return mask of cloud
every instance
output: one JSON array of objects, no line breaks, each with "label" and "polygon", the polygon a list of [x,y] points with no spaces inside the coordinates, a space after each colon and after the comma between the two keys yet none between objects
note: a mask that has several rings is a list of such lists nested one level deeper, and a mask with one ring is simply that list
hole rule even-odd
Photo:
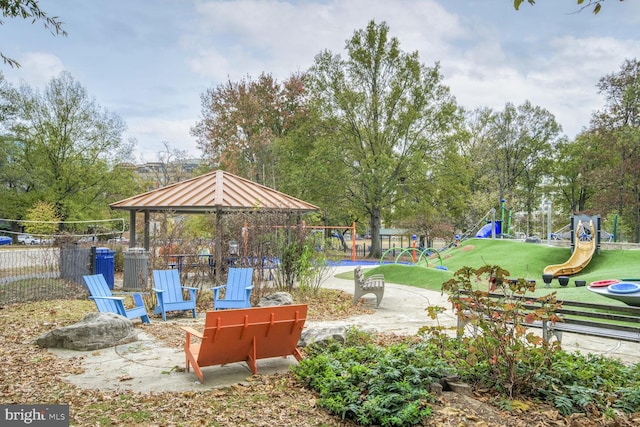
[{"label": "cloud", "polygon": [[514,52],[504,52],[504,43],[480,38],[475,44],[468,46],[461,57],[443,59],[444,82],[449,85],[458,102],[468,108],[489,107],[500,111],[508,101],[518,106],[527,100],[550,111],[561,125],[566,136],[573,137],[589,125],[592,113],[604,106],[604,100],[597,92],[596,85],[600,78],[617,71],[624,60],[629,58],[629,52],[637,52],[640,47],[636,40],[621,40],[608,37],[588,37],[562,36],[539,42],[538,49],[527,50],[529,57],[525,60],[514,60]]},{"label": "cloud", "polygon": [[[516,13],[508,7],[495,11],[479,10],[477,14],[468,12],[470,6],[460,7],[442,2],[414,0],[399,0],[392,3],[382,0],[368,0],[305,2],[240,0],[231,2],[200,2],[196,6],[199,23],[182,41],[189,54],[188,66],[196,73],[220,83],[228,79],[237,80],[247,75],[254,77],[263,72],[273,73],[276,78],[285,79],[290,73],[306,69],[312,65],[314,56],[325,49],[342,54],[345,42],[356,30],[364,28],[371,19],[389,24],[392,36],[399,38],[403,51],[419,51],[421,61],[428,66],[437,61],[441,64],[444,80],[460,104],[468,108],[488,106],[494,109],[502,109],[507,102],[518,105],[527,100],[548,110],[555,115],[569,136],[574,136],[589,123],[591,113],[603,104],[594,87],[598,79],[614,71],[611,64],[621,64],[627,53],[639,51],[637,41],[600,37],[562,36],[561,25],[575,25],[583,29],[589,16],[577,18],[551,9]],[[548,21],[553,21],[554,35],[535,30]],[[448,11],[448,7],[457,8],[456,12]],[[513,37],[522,32],[522,37]]]},{"label": "cloud", "polygon": [[4,74],[8,81],[14,84],[23,82],[32,87],[37,88],[44,88],[52,78],[57,76],[66,68],[60,58],[52,54],[40,52],[29,52],[16,58],[22,67],[10,69]]},{"label": "cloud", "polygon": [[62,38],[8,21],[1,29],[8,36],[7,54],[13,52],[23,66],[17,70],[6,67],[1,70],[9,82],[16,85],[22,80],[34,88],[41,88],[66,68],[100,104],[127,120],[128,134],[139,141],[138,151],[146,160],[154,160],[164,141],[175,147],[199,154],[189,130],[198,119],[201,93],[229,79],[233,81],[265,72],[280,80],[312,66],[315,55],[326,49],[343,55],[346,40],[373,19],[378,23],[385,21],[405,52],[419,51],[421,62],[428,66],[439,61],[444,80],[460,104],[468,108],[487,106],[501,110],[508,101],[518,105],[527,100],[552,112],[570,137],[588,125],[592,112],[605,104],[595,85],[601,77],[617,72],[624,59],[640,51],[635,24],[640,18],[640,6],[631,1],[608,3],[596,17],[589,12],[573,14],[575,3],[539,2],[515,12],[512,5],[501,0],[313,0],[222,0],[160,1],[161,7],[149,9],[144,1],[99,1],[86,7],[73,0],[59,0],[59,15],[64,17],[70,37]]},{"label": "cloud", "polygon": [[351,37],[354,31],[364,28],[371,19],[389,24],[392,36],[397,37],[405,51],[419,50],[431,58],[430,62],[435,62],[447,47],[442,41],[448,38],[464,37],[464,33],[460,27],[457,18],[434,1],[414,0],[400,0],[392,3],[382,0],[368,0],[288,3],[284,1],[270,2],[251,0],[241,0],[232,2],[205,2],[197,4],[197,13],[200,18],[199,24],[192,33],[184,36],[181,45],[192,53],[188,63],[194,72],[221,82],[229,78],[237,80],[247,75],[256,76],[263,72],[271,73],[279,79],[284,79],[292,73],[308,69],[313,64],[314,56],[326,49],[338,54],[343,51],[346,40]]},{"label": "cloud", "polygon": [[125,140],[131,137],[138,139],[137,150],[141,162],[157,161],[158,153],[165,149],[163,143],[166,141],[171,149],[184,150],[192,154],[199,152],[196,147],[196,139],[190,136],[190,129],[196,122],[189,119],[177,120],[157,118],[135,118],[129,119],[127,123],[128,128],[124,135]]}]

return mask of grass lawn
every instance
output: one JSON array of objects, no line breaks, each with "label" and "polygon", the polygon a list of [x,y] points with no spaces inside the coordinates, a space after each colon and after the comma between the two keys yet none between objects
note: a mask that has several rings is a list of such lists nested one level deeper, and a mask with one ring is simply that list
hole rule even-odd
[{"label": "grass lawn", "polygon": [[[498,265],[509,271],[513,278],[535,279],[537,284],[536,295],[543,295],[556,290],[559,299],[619,305],[624,303],[588,291],[586,287],[575,287],[574,280],[585,280],[588,284],[594,281],[608,279],[621,279],[640,278],[640,250],[602,250],[600,254],[595,254],[587,267],[576,275],[572,276],[567,287],[561,287],[555,279],[551,284],[551,289],[547,288],[542,280],[542,272],[547,265],[564,263],[571,257],[571,248],[561,248],[510,240],[471,239],[463,242],[459,247],[446,250],[442,254],[442,266],[447,267],[446,271],[433,268],[441,263],[437,258],[431,260],[428,268],[423,264],[416,266],[410,266],[398,264],[388,264],[365,270],[365,275],[383,273],[387,282],[407,285],[441,291],[442,283],[450,279],[457,270],[466,266],[476,268],[486,265]],[[347,272],[339,277],[351,278],[353,273]]]}]

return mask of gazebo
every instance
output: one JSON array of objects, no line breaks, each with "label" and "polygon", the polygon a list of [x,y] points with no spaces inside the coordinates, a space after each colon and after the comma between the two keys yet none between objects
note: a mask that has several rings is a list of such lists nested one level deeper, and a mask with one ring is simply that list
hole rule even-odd
[{"label": "gazebo", "polygon": [[[136,247],[136,215],[141,212],[144,214],[144,239],[143,246],[148,251],[150,247],[150,236],[149,225],[151,212],[165,212],[189,214],[216,214],[216,234],[215,257],[216,266],[222,264],[221,234],[222,213],[251,211],[268,212],[288,212],[301,214],[316,211],[318,207],[293,197],[222,170],[217,170],[184,181],[138,195],[110,204],[111,209],[128,210],[130,215],[130,248]],[[219,273],[220,269],[216,269],[216,281],[219,281]]]}]

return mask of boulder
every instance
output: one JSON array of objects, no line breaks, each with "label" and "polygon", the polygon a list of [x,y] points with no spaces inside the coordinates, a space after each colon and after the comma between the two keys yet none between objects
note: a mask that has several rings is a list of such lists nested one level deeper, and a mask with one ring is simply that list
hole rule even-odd
[{"label": "boulder", "polygon": [[338,342],[343,344],[346,340],[346,327],[342,326],[337,327],[317,328],[304,329],[298,344],[299,347],[305,347],[313,343],[323,346],[330,342]]},{"label": "boulder", "polygon": [[284,292],[275,292],[277,293],[270,294],[263,297],[258,301],[257,307],[277,306],[286,305],[292,305],[294,301],[290,293]]},{"label": "boulder", "polygon": [[86,315],[83,319],[76,324],[51,330],[37,338],[35,342],[38,346],[45,348],[62,348],[87,351],[90,350],[95,350],[132,342],[137,340],[137,333],[129,319],[114,313],[91,313]]}]

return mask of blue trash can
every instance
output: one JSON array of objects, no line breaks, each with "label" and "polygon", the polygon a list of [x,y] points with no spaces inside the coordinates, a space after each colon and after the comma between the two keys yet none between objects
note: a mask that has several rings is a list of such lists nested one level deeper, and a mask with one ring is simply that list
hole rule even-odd
[{"label": "blue trash can", "polygon": [[95,273],[103,275],[109,287],[112,291],[114,287],[114,273],[115,269],[114,262],[114,251],[109,248],[103,248],[96,248]]}]

